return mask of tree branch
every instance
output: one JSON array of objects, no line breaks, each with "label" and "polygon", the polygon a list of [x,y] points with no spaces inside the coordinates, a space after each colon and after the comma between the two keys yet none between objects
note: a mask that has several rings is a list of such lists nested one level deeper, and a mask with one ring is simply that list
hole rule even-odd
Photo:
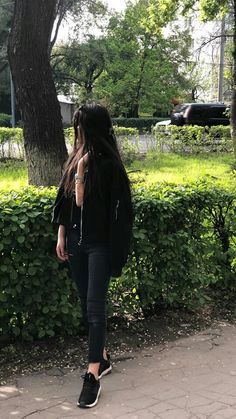
[{"label": "tree branch", "polygon": [[[60,73],[59,78],[60,80],[69,81],[74,83],[78,85],[82,85],[84,83],[84,79],[83,81],[80,79],[75,78],[64,73]],[[57,73],[55,72],[54,73],[57,77]]]},{"label": "tree branch", "polygon": [[95,81],[98,77],[99,79],[99,77],[102,73],[105,67],[105,63],[104,62],[101,68],[95,76],[94,74],[93,81]]},{"label": "tree branch", "polygon": [[201,47],[197,48],[196,53],[199,53],[201,50],[203,48],[208,44],[215,40],[215,39],[225,37],[225,38],[227,37],[231,38],[232,37],[233,39],[233,35],[231,34],[225,34],[223,35],[216,35],[212,37],[208,40],[203,42],[200,46]]}]

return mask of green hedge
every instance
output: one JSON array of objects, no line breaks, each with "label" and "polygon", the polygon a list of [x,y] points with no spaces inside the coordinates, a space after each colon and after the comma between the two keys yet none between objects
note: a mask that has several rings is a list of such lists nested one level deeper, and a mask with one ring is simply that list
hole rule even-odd
[{"label": "green hedge", "polygon": [[[178,186],[161,184],[149,190],[141,188],[134,190],[135,219],[132,248],[121,278],[112,280],[109,291],[109,316],[138,315],[156,312],[160,304],[191,306],[202,304],[209,299],[211,287],[216,287],[227,291],[229,295],[235,294],[236,238],[236,194],[204,181],[199,183],[186,186]],[[75,285],[70,277],[67,264],[58,261],[55,254],[56,238],[56,228],[50,224],[52,204],[55,197],[55,189],[27,187],[20,192],[0,195],[0,251],[1,255],[0,278],[0,327],[2,335],[8,338],[32,339],[56,335],[77,333],[80,329],[81,314]]]},{"label": "green hedge", "polygon": [[[23,134],[23,130],[20,128],[0,128],[0,157],[12,157],[13,153],[12,154],[12,149],[13,145],[12,144],[13,142],[18,149],[18,153],[20,158],[24,158],[24,152],[23,141],[24,143]],[[138,139],[138,130],[134,128],[130,128],[114,126],[114,130],[117,138],[124,137],[128,138],[131,136],[136,136]],[[73,128],[65,128],[64,131],[66,141],[72,145],[73,145],[74,141],[74,133]]]},{"label": "green hedge", "polygon": [[[152,131],[154,136],[148,144],[148,149],[154,149],[158,151],[163,151],[167,150],[173,152],[187,153],[210,152],[214,151],[231,152],[233,148],[231,139],[229,126],[215,126],[211,127],[187,126],[180,127],[172,125],[167,127],[161,126],[154,127]],[[137,128],[114,126],[115,131],[121,151],[125,156],[124,161],[130,161],[130,155],[135,156],[139,151],[139,133]],[[13,129],[9,128],[0,128],[0,156],[5,157],[12,157],[12,143],[14,142],[18,148],[20,158],[24,157],[23,138],[22,128],[17,128]],[[74,141],[74,137],[73,128],[67,128],[64,130],[66,141],[72,145]],[[137,140],[135,144],[131,144],[129,137],[136,137]]]},{"label": "green hedge", "polygon": [[[114,130],[115,134],[117,137],[122,136],[128,137],[131,136],[138,136],[139,133],[137,129],[135,128],[131,128],[116,126],[114,126]],[[74,142],[74,131],[72,127],[64,129],[64,132],[67,143],[68,141],[72,146]]]},{"label": "green hedge", "polygon": [[185,126],[181,127],[173,125],[167,126],[157,126],[152,129],[156,140],[155,144],[153,145],[157,150],[162,152],[167,150],[173,152],[185,153],[214,152],[231,152],[233,148],[230,131],[230,126],[215,126],[211,127],[191,126]]},{"label": "green hedge", "polygon": [[114,125],[122,126],[123,127],[136,128],[138,129],[140,133],[145,132],[150,132],[152,128],[157,122],[162,121],[168,119],[168,118],[153,117],[151,118],[112,118],[112,121]]},{"label": "green hedge", "polygon": [[22,158],[24,157],[23,140],[23,132],[21,128],[5,128],[1,127],[0,130],[0,157],[12,157],[12,144],[13,142],[18,149],[19,157]]},{"label": "green hedge", "polygon": [[[116,136],[119,149],[122,159],[125,163],[130,164],[137,156],[139,152],[139,131],[135,128],[130,128],[114,126],[114,131]],[[66,141],[72,145],[73,145],[74,141],[74,133],[73,128],[68,128],[64,130]],[[135,137],[136,141],[131,143],[130,137]]]},{"label": "green hedge", "polygon": [[0,127],[11,127],[11,115],[6,114],[4,113],[0,113]]},{"label": "green hedge", "polygon": [[52,227],[50,220],[51,205],[55,196],[54,188],[39,188],[27,187],[20,193],[0,194],[0,210],[1,214],[0,231],[1,264],[0,269],[0,323],[3,335],[10,335],[19,336],[24,339],[30,339],[34,337],[52,336],[56,333],[66,330],[69,334],[80,326],[80,309],[76,298],[75,291],[65,269],[63,269],[55,256],[55,249],[56,232]]},{"label": "green hedge", "polygon": [[233,193],[220,187],[203,180],[197,183],[184,186],[163,184],[148,191],[141,189],[136,197],[136,221],[134,231],[135,238],[133,260],[130,267],[131,278],[144,310],[151,310],[162,301],[168,304],[179,303],[190,307],[197,302],[203,303],[209,299],[209,287],[213,286],[235,294],[236,288],[236,279],[235,275],[236,259],[236,192]]}]

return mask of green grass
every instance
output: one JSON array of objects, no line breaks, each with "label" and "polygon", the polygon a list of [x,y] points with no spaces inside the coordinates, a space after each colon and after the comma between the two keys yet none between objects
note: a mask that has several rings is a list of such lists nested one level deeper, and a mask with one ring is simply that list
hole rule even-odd
[{"label": "green grass", "polygon": [[204,177],[208,177],[220,184],[230,188],[236,186],[236,177],[231,170],[231,165],[233,162],[233,155],[229,154],[223,154],[191,155],[182,155],[167,153],[160,154],[149,152],[147,158],[144,160],[138,160],[134,162],[129,166],[129,170],[133,170],[137,169],[142,171],[136,174],[132,174],[132,179],[140,180],[141,184],[149,185],[161,182],[167,182],[177,184],[182,184],[194,181]]},{"label": "green grass", "polygon": [[28,181],[27,171],[27,167],[25,162],[15,160],[13,161],[8,160],[4,161],[0,161],[0,190],[7,191],[14,190],[18,190],[27,185]]},{"label": "green grass", "polygon": [[[177,184],[181,184],[197,180],[204,177],[207,177],[226,187],[232,188],[236,188],[236,176],[231,170],[231,165],[233,162],[233,155],[229,154],[212,154],[193,156],[185,156],[167,153],[163,154],[158,154],[150,152],[144,160],[137,160],[127,167],[127,170],[138,170],[140,171],[131,175],[132,179],[137,180],[142,184],[149,185],[161,182],[167,182]],[[0,190],[8,191],[13,190],[18,190],[27,185],[27,170],[25,162],[15,161],[9,161],[5,162],[0,161]]]}]

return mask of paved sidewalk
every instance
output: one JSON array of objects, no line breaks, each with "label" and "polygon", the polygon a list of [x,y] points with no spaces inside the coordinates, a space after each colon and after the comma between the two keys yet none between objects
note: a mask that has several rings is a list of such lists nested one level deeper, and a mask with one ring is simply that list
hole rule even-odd
[{"label": "paved sidewalk", "polygon": [[221,322],[217,328],[209,329],[188,338],[182,338],[164,345],[151,347],[132,354],[133,358],[115,362],[112,373],[101,380],[102,390],[99,402],[93,409],[81,409],[75,406],[82,385],[81,370],[76,370],[65,375],[58,369],[54,369],[21,377],[16,380],[14,385],[0,387],[0,419],[19,418],[42,419],[71,418],[80,417],[88,419],[96,418],[143,419],[159,418],[164,419],[211,419],[236,418],[236,327]]}]

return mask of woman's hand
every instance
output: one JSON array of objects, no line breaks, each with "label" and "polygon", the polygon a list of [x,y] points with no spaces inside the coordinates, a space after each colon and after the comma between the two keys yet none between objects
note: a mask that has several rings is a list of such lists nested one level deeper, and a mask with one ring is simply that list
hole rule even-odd
[{"label": "woman's hand", "polygon": [[60,260],[64,261],[68,260],[68,255],[66,251],[65,250],[65,240],[61,238],[62,239],[58,239],[56,249],[57,256]]},{"label": "woman's hand", "polygon": [[61,225],[59,227],[58,233],[58,237],[56,249],[57,256],[60,260],[64,261],[68,260],[68,254],[65,250],[65,227]]}]

